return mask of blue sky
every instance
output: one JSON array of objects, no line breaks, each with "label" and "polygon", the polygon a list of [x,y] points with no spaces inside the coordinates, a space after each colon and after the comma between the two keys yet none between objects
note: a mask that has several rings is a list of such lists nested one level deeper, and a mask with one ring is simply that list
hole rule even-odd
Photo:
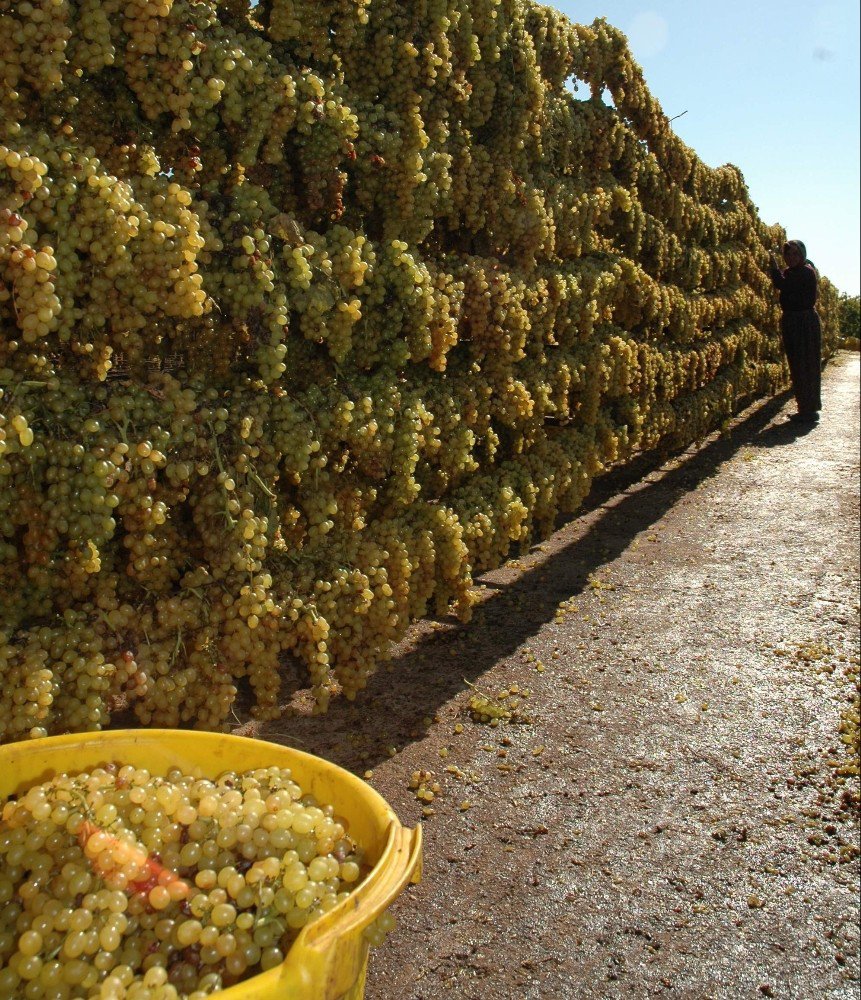
[{"label": "blue sky", "polygon": [[820,2],[813,0],[723,0],[707,3],[684,0],[559,0],[551,5],[582,24],[602,15],[626,34],[652,92],[669,117],[687,112],[672,124],[678,135],[711,167],[730,162],[740,167],[764,222],[784,224],[790,237],[803,240],[814,263],[843,293],[859,294],[859,27],[859,0]]}]

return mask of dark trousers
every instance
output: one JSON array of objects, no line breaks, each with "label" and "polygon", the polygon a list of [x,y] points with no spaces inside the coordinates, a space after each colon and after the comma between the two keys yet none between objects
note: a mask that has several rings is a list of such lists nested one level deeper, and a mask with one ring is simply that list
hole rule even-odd
[{"label": "dark trousers", "polygon": [[811,415],[821,410],[821,329],[820,318],[814,309],[783,313],[781,325],[782,338],[791,376],[792,385],[799,412],[804,415]]}]

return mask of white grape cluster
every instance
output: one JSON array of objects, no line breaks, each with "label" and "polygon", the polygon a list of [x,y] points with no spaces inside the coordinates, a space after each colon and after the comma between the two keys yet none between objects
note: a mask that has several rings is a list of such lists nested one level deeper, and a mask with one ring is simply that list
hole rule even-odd
[{"label": "white grape cluster", "polygon": [[[242,686],[249,686],[258,716],[275,716],[289,684],[311,687],[321,711],[338,689],[353,698],[410,623],[430,610],[469,616],[471,578],[575,509],[601,471],[661,442],[688,443],[719,425],[748,398],[775,392],[787,382],[765,252],[785,235],[763,224],[736,167],[709,168],[675,136],[619,32],[602,20],[584,27],[528,0],[261,0],[0,0],[0,682],[16,695],[0,704],[0,741],[106,725],[121,710],[151,725],[222,727]],[[827,352],[836,344],[836,292],[823,278],[820,303]]]},{"label": "white grape cluster", "polygon": [[[289,769],[273,767],[243,772],[225,772],[214,780],[197,779],[174,767],[162,778],[142,768],[117,763],[74,775],[58,775],[4,802],[0,818],[0,995],[6,997],[88,997],[103,1000],[196,1000],[280,964],[301,928],[345,900],[365,872],[361,852],[330,805],[319,803],[296,784]],[[384,935],[386,927],[372,929],[372,935]]]}]

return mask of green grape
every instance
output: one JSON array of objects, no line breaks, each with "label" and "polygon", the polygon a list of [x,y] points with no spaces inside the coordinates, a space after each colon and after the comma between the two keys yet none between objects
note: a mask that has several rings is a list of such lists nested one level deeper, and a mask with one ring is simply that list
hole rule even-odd
[{"label": "green grape", "polygon": [[[0,504],[0,591],[4,596],[0,679],[14,695],[0,710],[0,741],[105,726],[125,711],[145,725],[227,727],[242,688],[259,718],[274,718],[293,693],[307,687],[321,712],[336,693],[355,698],[412,622],[431,611],[470,617],[472,579],[579,507],[596,475],[648,448],[690,442],[715,428],[751,396],[778,392],[787,382],[775,301],[763,257],[786,233],[762,223],[738,167],[710,168],[676,136],[619,31],[602,19],[584,26],[529,0],[432,0],[409,7],[394,0],[78,0],[0,0]],[[239,970],[254,947],[274,963],[277,942],[211,942]],[[837,293],[825,278],[819,290],[827,354],[837,342]],[[92,974],[78,956],[64,973],[70,992]],[[56,977],[23,956],[25,977]],[[159,996],[173,983],[133,987]]]},{"label": "green grape", "polygon": [[0,982],[9,988],[36,981],[44,991],[67,986],[83,997],[202,997],[280,964],[300,929],[344,901],[366,871],[362,850],[328,804],[319,802],[296,784],[289,769],[275,767],[222,774],[214,780],[195,778],[174,767],[163,777],[118,761],[104,768],[48,779],[5,801],[0,812],[0,896],[19,901],[0,912]]}]

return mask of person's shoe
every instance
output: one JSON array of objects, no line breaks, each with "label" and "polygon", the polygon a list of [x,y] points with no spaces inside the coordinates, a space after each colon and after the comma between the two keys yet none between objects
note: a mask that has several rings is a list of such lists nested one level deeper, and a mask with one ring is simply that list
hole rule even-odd
[{"label": "person's shoe", "polygon": [[804,425],[812,425],[817,423],[819,418],[819,414],[814,412],[812,413],[798,413],[792,414],[788,419],[793,422]]}]

